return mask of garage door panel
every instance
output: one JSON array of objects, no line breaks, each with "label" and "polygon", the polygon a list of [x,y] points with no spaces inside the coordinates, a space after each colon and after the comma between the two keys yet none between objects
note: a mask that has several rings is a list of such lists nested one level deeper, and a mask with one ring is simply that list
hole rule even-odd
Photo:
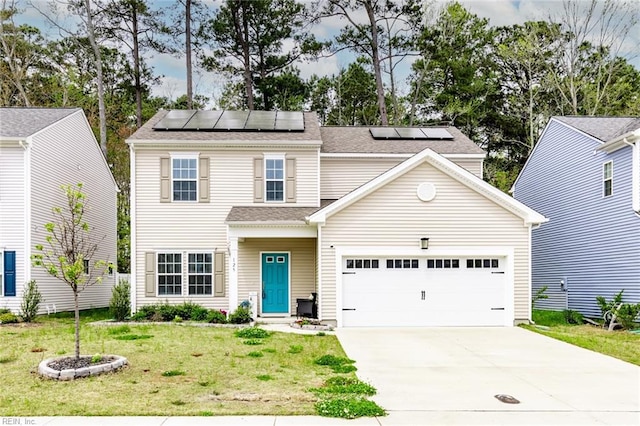
[{"label": "garage door panel", "polygon": [[[461,258],[440,260],[427,258],[402,260],[379,257],[376,263],[377,269],[348,270],[342,280],[343,309],[342,316],[344,326],[500,326],[505,324],[505,291],[504,258],[482,259],[471,259]],[[353,259],[350,265],[357,265]]]}]

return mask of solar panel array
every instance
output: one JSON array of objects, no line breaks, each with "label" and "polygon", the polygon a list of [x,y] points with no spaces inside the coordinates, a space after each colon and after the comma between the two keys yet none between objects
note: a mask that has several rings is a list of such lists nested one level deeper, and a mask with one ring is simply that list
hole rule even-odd
[{"label": "solar panel array", "polygon": [[377,127],[369,129],[371,134],[374,139],[395,139],[400,140],[404,139],[423,140],[427,139],[448,140],[452,140],[453,136],[444,128],[428,128],[406,127]]},{"label": "solar panel array", "polygon": [[193,131],[269,131],[280,132],[305,131],[303,112],[293,111],[234,111],[230,110],[218,111],[178,110],[171,110],[157,123],[153,126],[153,130],[172,131],[186,130]]}]

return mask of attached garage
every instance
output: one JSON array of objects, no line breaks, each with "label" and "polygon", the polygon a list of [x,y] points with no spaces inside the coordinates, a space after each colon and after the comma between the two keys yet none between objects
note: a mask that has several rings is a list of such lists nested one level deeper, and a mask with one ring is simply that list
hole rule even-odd
[{"label": "attached garage", "polygon": [[507,257],[476,256],[470,257],[455,256],[437,257],[361,257],[345,256],[342,263],[342,326],[348,327],[367,326],[503,326],[513,323],[509,307],[513,303],[509,295],[506,269]]}]

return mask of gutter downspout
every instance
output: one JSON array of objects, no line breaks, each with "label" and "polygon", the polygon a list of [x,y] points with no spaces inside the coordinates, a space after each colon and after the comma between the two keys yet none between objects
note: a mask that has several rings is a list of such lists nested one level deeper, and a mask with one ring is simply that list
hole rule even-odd
[{"label": "gutter downspout", "polygon": [[632,208],[635,214],[640,217],[640,139],[636,139],[635,143],[632,144],[625,139],[625,143],[632,145]]}]

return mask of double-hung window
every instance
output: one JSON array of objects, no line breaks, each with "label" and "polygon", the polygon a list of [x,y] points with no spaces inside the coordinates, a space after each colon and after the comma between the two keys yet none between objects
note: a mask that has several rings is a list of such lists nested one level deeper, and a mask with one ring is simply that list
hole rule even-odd
[{"label": "double-hung window", "polygon": [[188,253],[188,295],[212,295],[212,290],[213,266],[212,253]]},{"label": "double-hung window", "polygon": [[613,163],[614,162],[610,161],[603,164],[603,197],[612,196],[613,182]]},{"label": "double-hung window", "polygon": [[198,172],[197,168],[198,160],[195,156],[193,157],[172,157],[172,181],[173,201],[197,201]]},{"label": "double-hung window", "polygon": [[0,296],[4,296],[4,254],[2,250],[0,250]]},{"label": "double-hung window", "polygon": [[285,193],[284,194],[285,175],[284,156],[267,156],[265,159],[265,176],[266,202],[273,202],[284,201]]},{"label": "double-hung window", "polygon": [[158,295],[182,295],[182,253],[158,253],[157,258]]}]

